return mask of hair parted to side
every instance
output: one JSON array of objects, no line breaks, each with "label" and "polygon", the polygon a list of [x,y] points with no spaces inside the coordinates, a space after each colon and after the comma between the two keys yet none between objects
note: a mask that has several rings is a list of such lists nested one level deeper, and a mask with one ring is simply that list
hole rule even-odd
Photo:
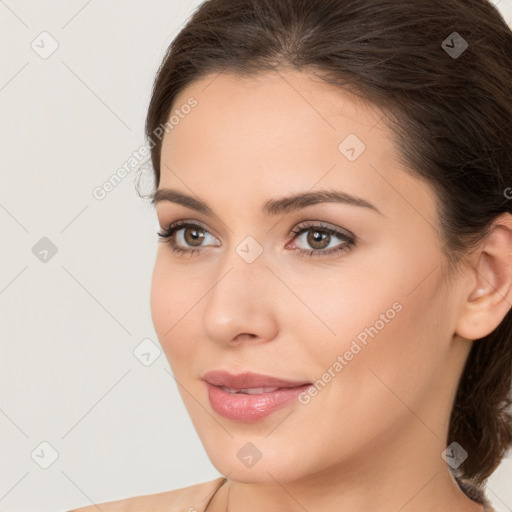
[{"label": "hair parted to side", "polygon": [[[431,184],[436,192],[439,217],[447,260],[454,265],[484,238],[492,222],[499,214],[512,211],[512,200],[503,192],[512,186],[512,32],[494,6],[484,0],[209,0],[200,5],[170,46],[156,76],[146,122],[146,137],[152,142],[151,155],[156,189],[160,181],[161,140],[154,141],[153,132],[168,120],[177,94],[193,82],[210,74],[223,72],[247,75],[288,68],[311,72],[326,82],[352,92],[383,109],[386,115],[383,120],[394,132],[400,157],[413,174]],[[496,330],[484,338],[474,341],[460,381],[451,414],[447,445],[456,440],[470,455],[454,473],[460,479],[482,487],[512,445],[511,385],[512,371],[512,310]],[[442,42],[456,31],[470,46],[456,59],[442,48]]]}]

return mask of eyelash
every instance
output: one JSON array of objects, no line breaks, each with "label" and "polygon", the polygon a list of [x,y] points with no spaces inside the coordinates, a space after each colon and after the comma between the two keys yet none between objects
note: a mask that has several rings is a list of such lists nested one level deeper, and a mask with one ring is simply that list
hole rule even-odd
[{"label": "eyelash", "polygon": [[[315,255],[325,256],[328,255],[339,254],[352,248],[355,244],[356,239],[352,236],[325,225],[321,222],[315,223],[306,223],[299,226],[289,233],[295,235],[291,241],[296,239],[305,232],[315,230],[339,238],[345,243],[341,246],[325,250],[314,249],[310,250],[302,249],[295,249],[301,255],[308,255],[311,257]],[[184,249],[178,246],[173,239],[173,235],[179,230],[190,227],[199,229],[204,232],[208,232],[205,228],[195,223],[188,221],[178,221],[157,233],[160,238],[160,243],[166,243],[170,245],[174,253],[182,255],[187,254],[190,256],[197,255],[203,251],[206,247],[190,249]]]}]

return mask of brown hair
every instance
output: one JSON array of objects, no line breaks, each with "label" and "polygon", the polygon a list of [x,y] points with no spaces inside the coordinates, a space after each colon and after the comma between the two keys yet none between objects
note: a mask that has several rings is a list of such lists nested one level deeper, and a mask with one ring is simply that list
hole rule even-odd
[{"label": "brown hair", "polygon": [[[313,73],[328,83],[350,91],[382,108],[386,115],[384,121],[395,133],[400,156],[413,175],[424,179],[435,188],[446,259],[454,265],[486,235],[491,224],[499,214],[512,211],[512,202],[504,192],[512,183],[512,33],[495,7],[485,0],[210,0],[201,4],[170,46],[157,74],[146,122],[146,137],[152,142],[151,155],[156,189],[160,181],[161,140],[154,142],[154,131],[167,122],[175,98],[187,85],[211,73],[226,72],[247,75],[289,67]],[[484,338],[474,341],[459,384],[451,415],[447,444],[456,441],[470,454],[456,472],[458,478],[483,486],[512,444],[511,387],[512,359],[512,314],[510,310],[496,330]],[[469,45],[461,55],[450,53],[451,48],[463,40]]]}]

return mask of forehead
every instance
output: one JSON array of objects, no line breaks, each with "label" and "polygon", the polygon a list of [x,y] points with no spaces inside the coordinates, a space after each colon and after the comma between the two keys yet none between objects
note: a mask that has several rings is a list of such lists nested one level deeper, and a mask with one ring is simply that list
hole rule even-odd
[{"label": "forehead", "polygon": [[[245,77],[231,74],[211,74],[191,84],[176,97],[171,114],[172,120],[170,131],[164,136],[162,147],[162,162],[183,166],[203,167],[204,160],[210,160],[210,167],[236,167],[256,172],[271,162],[273,170],[296,167],[299,161],[310,168],[329,169],[340,156],[339,144],[350,135],[354,135],[380,160],[391,153],[392,141],[379,120],[382,116],[381,111],[372,105],[358,100],[351,94],[327,84],[311,74],[294,71],[282,71]],[[196,106],[188,107],[193,98]]]},{"label": "forehead", "polygon": [[[267,142],[269,138],[279,135],[282,140],[288,132],[292,138],[302,135],[314,138],[315,134],[338,132],[337,137],[347,127],[359,129],[361,137],[367,129],[374,128],[384,114],[377,106],[347,91],[328,84],[319,78],[309,73],[292,70],[283,70],[275,72],[246,76],[222,73],[209,75],[189,85],[176,96],[172,111],[180,110],[192,97],[198,102],[187,117],[196,120],[186,123],[190,129],[198,130],[200,124],[207,130],[218,126],[225,132],[232,129],[232,136],[251,129]],[[300,122],[309,122],[301,128]]]},{"label": "forehead", "polygon": [[[191,84],[176,97],[172,111],[180,119],[164,137],[161,156],[161,187],[183,188],[183,184],[199,195],[217,194],[220,200],[233,201],[233,191],[262,198],[312,189],[316,185],[334,187],[366,198],[378,205],[391,199],[397,204],[379,209],[401,208],[399,196],[419,201],[426,214],[432,206],[425,184],[409,175],[400,163],[391,130],[382,121],[384,114],[378,107],[348,92],[326,83],[313,75],[296,71],[281,71],[247,77],[225,73],[209,75]],[[192,97],[196,103],[193,108],[180,110]]]}]

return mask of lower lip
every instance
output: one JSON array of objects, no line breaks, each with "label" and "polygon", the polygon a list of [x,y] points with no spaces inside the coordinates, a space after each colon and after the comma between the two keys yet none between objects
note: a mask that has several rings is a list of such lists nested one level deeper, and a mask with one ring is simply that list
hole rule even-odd
[{"label": "lower lip", "polygon": [[209,400],[213,410],[222,416],[228,419],[247,423],[259,420],[284,407],[297,400],[299,395],[312,385],[310,384],[289,388],[281,388],[273,392],[252,395],[239,393],[231,393],[211,384],[207,383]]}]

